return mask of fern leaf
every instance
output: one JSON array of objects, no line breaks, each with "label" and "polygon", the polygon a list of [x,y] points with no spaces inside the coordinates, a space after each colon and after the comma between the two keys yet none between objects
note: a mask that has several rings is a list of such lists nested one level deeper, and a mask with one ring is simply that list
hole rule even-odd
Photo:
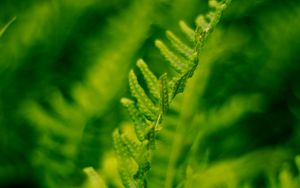
[{"label": "fern leaf", "polygon": [[86,175],[88,179],[88,185],[90,185],[86,187],[91,188],[107,188],[107,186],[104,181],[95,170],[93,167],[87,167],[83,169],[83,170]]},{"label": "fern leaf", "polygon": [[220,3],[216,0],[210,0],[209,3],[209,7],[214,8],[218,8],[223,4]]},{"label": "fern leaf", "polygon": [[147,123],[144,117],[143,116],[136,107],[134,103],[135,102],[131,100],[126,98],[122,98],[121,101],[121,102],[127,109],[131,118],[134,123],[135,131],[138,139],[141,141],[145,140],[145,135],[149,133],[150,127]]},{"label": "fern leaf", "polygon": [[[113,135],[116,149],[118,157],[119,157],[120,165],[119,172],[123,183],[125,187],[143,187],[144,185],[145,172],[149,170],[150,166],[150,164],[146,157],[146,154],[143,149],[144,145],[136,142],[130,139],[125,135],[123,134],[121,135],[118,130],[116,130]],[[138,164],[138,168],[135,174],[130,173],[131,169],[130,163],[131,165],[132,161],[130,158],[134,159],[134,161]]]},{"label": "fern leaf", "polygon": [[[128,171],[129,170],[121,166],[119,169],[120,176],[123,184],[125,187],[126,188],[135,188],[137,187],[134,181],[131,177]],[[123,158],[122,161],[123,159],[123,163],[128,163],[131,162],[127,159],[124,160]]]},{"label": "fern leaf", "polygon": [[150,163],[147,158],[147,152],[144,151],[144,149],[145,145],[138,143],[130,139],[125,135],[121,135],[123,136],[121,137],[123,142],[131,153],[133,158],[134,158],[138,165],[138,170],[136,174],[135,173],[135,178],[138,179],[140,185],[144,184],[145,173],[150,169]]},{"label": "fern leaf", "polygon": [[179,24],[179,26],[181,30],[187,37],[190,41],[194,42],[195,40],[195,33],[194,29],[190,28],[184,21],[180,21]]},{"label": "fern leaf", "polygon": [[200,50],[203,46],[205,41],[208,34],[211,30],[211,23],[209,23],[203,15],[201,15],[197,17],[196,22],[197,25],[196,32],[197,49]]},{"label": "fern leaf", "polygon": [[158,40],[156,40],[155,43],[156,47],[160,50],[162,55],[167,59],[172,67],[179,73],[181,73],[185,71],[188,67],[188,62],[182,58],[174,54],[162,41]]},{"label": "fern leaf", "polygon": [[170,31],[166,31],[166,35],[168,39],[169,39],[171,43],[176,49],[178,51],[182,54],[189,59],[191,58],[194,52],[195,51],[181,41],[175,34]]},{"label": "fern leaf", "polygon": [[164,115],[167,111],[169,107],[169,103],[168,90],[167,78],[167,74],[166,73],[164,74],[160,77],[160,82],[161,98],[161,110]]},{"label": "fern leaf", "polygon": [[135,175],[136,176],[134,176],[137,181],[138,187],[145,187],[146,184],[145,179],[145,175],[148,170],[149,172],[150,167],[150,163],[147,161],[145,162],[144,162],[139,165],[139,169]]},{"label": "fern leaf", "polygon": [[151,71],[148,67],[146,63],[141,59],[140,58],[137,62],[137,65],[142,73],[145,80],[149,89],[150,94],[157,99],[159,99],[159,90],[157,86],[158,81],[156,77]]},{"label": "fern leaf", "polygon": [[129,74],[129,80],[130,90],[132,94],[137,100],[139,109],[144,113],[147,118],[151,120],[155,120],[157,116],[157,107],[155,107],[153,103],[146,94],[142,87],[139,84],[136,76],[132,69]]},{"label": "fern leaf", "polygon": [[217,9],[214,11],[212,11],[208,13],[204,16],[205,15],[201,15],[196,18],[196,26],[197,24],[196,33],[196,37],[197,45],[198,50],[202,47],[204,42],[207,37],[207,36],[213,29],[219,21],[221,17],[223,11],[231,1],[232,0],[226,0],[222,3],[219,2],[215,0],[210,0],[209,3],[209,7]]},{"label": "fern leaf", "polygon": [[192,72],[188,71],[186,73],[181,76],[174,77],[170,82],[171,93],[170,98],[172,99],[178,94],[183,92],[188,78],[191,73]]},{"label": "fern leaf", "polygon": [[130,151],[128,149],[124,144],[121,138],[121,135],[118,129],[114,131],[113,136],[114,144],[116,152],[117,150],[117,155],[122,158],[123,157],[130,157],[131,155]]},{"label": "fern leaf", "polygon": [[153,126],[149,133],[148,137],[149,141],[149,148],[153,150],[154,148],[155,150],[155,144],[156,146],[155,141],[155,127]]},{"label": "fern leaf", "polygon": [[125,135],[124,134],[120,136],[122,142],[129,152],[131,157],[135,159],[137,161],[139,161],[142,150],[142,144],[136,142],[130,139]]},{"label": "fern leaf", "polygon": [[[205,18],[207,18],[207,14],[206,17],[203,15],[199,15],[196,20],[196,23],[198,27],[199,25],[202,30],[202,32],[207,32],[209,30],[210,26],[210,22]],[[210,17],[211,21],[213,18],[214,17]],[[211,16],[213,16],[212,14]]]},{"label": "fern leaf", "polygon": [[131,153],[122,140],[121,135],[118,129],[114,131],[113,136],[114,144],[118,159],[119,163],[119,173],[122,180],[123,184],[126,188],[129,188],[136,187],[136,186],[131,174],[132,168],[131,164],[132,162],[131,158]]},{"label": "fern leaf", "polygon": [[229,4],[231,3],[231,0],[225,0],[222,2],[221,2],[217,0],[209,0],[209,6],[210,8],[214,8],[218,10],[222,10],[226,8],[228,5]]},{"label": "fern leaf", "polygon": [[[140,143],[136,143],[129,139],[123,134],[121,137],[119,132],[115,133],[114,137],[117,154],[121,151],[124,152],[123,156],[132,157],[138,165],[138,169],[134,176],[134,185],[140,187],[146,187],[145,176],[150,167],[148,159],[148,155],[151,155],[156,145],[156,133],[158,132],[162,117],[167,112],[170,103],[176,95],[183,92],[187,81],[193,74],[198,64],[198,60],[199,52],[209,32],[211,32],[215,25],[219,20],[223,7],[221,7],[215,2],[211,2],[211,6],[215,8],[216,12],[212,12],[205,16],[199,16],[196,23],[197,24],[196,33],[181,20],[179,24],[181,29],[189,39],[195,42],[194,49],[190,48],[171,32],[167,30],[166,34],[172,45],[180,54],[177,54],[169,49],[162,41],[158,40],[155,41],[155,45],[170,64],[179,74],[175,76],[168,82],[166,73],[162,75],[159,79],[150,71],[146,63],[142,60],[138,60],[137,65],[141,71],[149,89],[150,94],[155,98],[160,100],[157,101],[153,101],[148,97],[143,89],[139,84],[135,73],[131,70],[129,74],[129,83],[131,92],[133,96],[137,101],[138,108],[135,107],[135,102],[128,99],[122,99],[122,103],[128,110],[135,125],[135,132],[139,140],[147,144],[147,147],[143,147]],[[131,180],[126,170],[123,170],[123,178],[127,186],[130,185]]]}]

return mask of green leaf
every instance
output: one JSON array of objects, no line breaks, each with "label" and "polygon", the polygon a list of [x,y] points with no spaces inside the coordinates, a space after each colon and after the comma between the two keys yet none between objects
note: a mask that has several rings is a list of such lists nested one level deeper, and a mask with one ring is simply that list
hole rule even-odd
[{"label": "green leaf", "polygon": [[145,140],[145,135],[147,135],[150,129],[150,127],[147,123],[145,119],[138,109],[136,107],[134,101],[131,100],[126,98],[122,98],[121,101],[121,102],[127,109],[131,118],[134,123],[135,131],[136,134],[138,139],[141,141]]},{"label": "green leaf", "polygon": [[180,57],[175,54],[170,50],[169,49],[162,41],[158,40],[156,40],[155,43],[156,47],[160,50],[161,54],[165,57],[170,64],[177,72],[181,73],[185,71],[188,67],[188,61]]},{"label": "green leaf", "polygon": [[194,29],[190,28],[184,21],[180,21],[179,24],[181,30],[187,37],[190,41],[194,42],[195,40],[195,33]]},{"label": "green leaf", "polygon": [[101,176],[97,173],[93,167],[85,167],[83,170],[86,175],[88,179],[88,186],[84,186],[86,187],[91,188],[107,188],[107,184],[106,186],[105,182]]},{"label": "green leaf", "polygon": [[222,10],[226,8],[231,2],[231,0],[225,0],[221,1],[215,0],[209,0],[209,6],[210,8],[214,8],[218,10]]},{"label": "green leaf", "polygon": [[149,148],[154,150],[155,148],[155,144],[156,146],[155,141],[155,127],[153,126],[149,133],[148,137],[149,141]]},{"label": "green leaf", "polygon": [[138,143],[128,138],[126,135],[122,134],[121,136],[121,140],[122,142],[129,152],[131,157],[136,161],[140,161],[141,156],[142,152],[142,147],[144,146],[140,143]]},{"label": "green leaf", "polygon": [[149,89],[150,94],[157,99],[159,99],[160,96],[159,91],[158,85],[158,81],[156,77],[151,71],[148,67],[146,63],[141,59],[140,58],[137,62],[137,65],[142,73],[145,80]]},{"label": "green leaf", "polygon": [[[134,180],[133,179],[129,173],[127,168],[126,168],[122,166],[119,167],[119,172],[122,182],[125,187],[126,188],[137,188],[137,187]],[[122,159],[123,161],[123,163],[128,163],[131,162],[127,159]]]},{"label": "green leaf", "polygon": [[194,50],[182,42],[175,34],[170,31],[166,31],[166,35],[169,40],[170,40],[171,44],[175,47],[177,51],[184,55],[186,58],[191,59],[193,55],[194,51]]},{"label": "green leaf", "polygon": [[[145,147],[144,143],[139,143],[130,139],[125,135],[123,134],[121,135],[118,130],[116,130],[113,135],[114,139],[114,141],[119,160],[120,165],[119,166],[119,172],[123,183],[125,187],[142,187],[144,186],[144,182],[145,174],[150,168],[150,164],[147,158],[147,152],[144,152],[144,147]],[[137,163],[138,167],[137,171],[135,171],[135,175],[131,175],[132,167],[130,164],[134,162]]]},{"label": "green leaf", "polygon": [[137,181],[138,187],[145,187],[146,182],[145,181],[145,177],[146,173],[150,170],[150,163],[147,161],[144,162],[139,165],[139,169],[135,175],[136,176],[134,176]]},{"label": "green leaf", "polygon": [[170,82],[170,86],[171,90],[170,99],[172,99],[178,94],[183,92],[188,78],[189,78],[190,72],[187,72],[181,76],[174,77]]},{"label": "green leaf", "polygon": [[160,91],[161,95],[161,110],[164,115],[167,111],[169,107],[169,103],[168,88],[167,79],[167,75],[166,73],[164,74],[160,77],[160,87],[161,93]]},{"label": "green leaf", "polygon": [[221,1],[215,0],[209,0],[208,4],[209,2],[209,7],[212,8],[218,9],[223,8],[224,4],[224,3],[219,2]]},{"label": "green leaf", "polygon": [[[199,26],[200,27],[202,32],[207,32],[210,28],[211,26],[208,20],[204,15],[200,15],[196,18],[196,22],[197,26]],[[210,14],[213,14],[209,16],[211,16],[210,19],[213,19],[212,15],[213,16],[215,14],[210,12]]]},{"label": "green leaf", "polygon": [[113,137],[115,149],[116,151],[118,156],[122,158],[123,157],[130,157],[131,154],[125,146],[122,141],[121,136],[119,129],[116,129],[113,134]]},{"label": "green leaf", "polygon": [[129,80],[130,90],[132,94],[137,100],[138,104],[138,108],[142,111],[147,118],[151,120],[155,120],[158,114],[157,113],[158,110],[153,103],[145,93],[145,92],[141,86],[139,84],[136,76],[132,69],[129,74]]}]

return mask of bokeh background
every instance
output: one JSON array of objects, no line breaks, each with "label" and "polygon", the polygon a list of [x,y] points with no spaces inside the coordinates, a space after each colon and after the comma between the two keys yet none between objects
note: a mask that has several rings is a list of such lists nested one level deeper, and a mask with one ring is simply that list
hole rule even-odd
[{"label": "bokeh background", "polygon": [[[130,69],[134,69],[136,60],[142,57],[157,75],[167,72],[173,74],[168,65],[154,46],[154,41],[157,37],[165,41],[165,30],[171,30],[183,38],[178,26],[179,20],[183,20],[194,28],[194,19],[200,14],[208,11],[207,1],[203,0],[71,0],[44,0],[40,1],[28,0],[0,0],[0,29],[16,17],[0,38],[0,187],[44,187],[48,188],[67,187],[122,187],[113,150],[112,131],[118,127],[125,127],[131,124],[127,113],[119,103],[121,96],[129,96],[127,76]],[[202,52],[198,69],[182,95],[178,96],[158,138],[158,148],[153,157],[151,173],[149,175],[148,187],[174,187],[184,185],[190,187],[298,187],[300,160],[298,156],[300,141],[300,2],[293,0],[282,1],[278,0],[233,0],[213,34],[209,38]],[[93,166],[101,180],[97,185],[88,184],[83,169]]]}]

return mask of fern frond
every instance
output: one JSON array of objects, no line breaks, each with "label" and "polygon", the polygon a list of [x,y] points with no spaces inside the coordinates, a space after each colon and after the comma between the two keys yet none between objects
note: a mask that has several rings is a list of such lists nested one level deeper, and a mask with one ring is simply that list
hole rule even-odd
[{"label": "fern frond", "polygon": [[207,16],[210,14],[206,15],[206,18],[204,15],[200,15],[196,18],[196,22],[197,26],[199,26],[201,30],[201,32],[208,32],[208,31],[210,28],[210,22],[206,19],[210,16]]},{"label": "fern frond", "polygon": [[185,22],[181,20],[179,23],[179,26],[181,30],[187,37],[190,41],[194,42],[195,40],[195,33],[194,29],[190,28]]},{"label": "fern frond", "polygon": [[118,160],[120,164],[119,167],[119,173],[122,180],[123,184],[126,188],[136,187],[136,184],[133,178],[133,175],[135,170],[132,165],[131,153],[122,140],[119,130],[115,130],[115,131],[113,134],[113,138],[114,142],[115,150],[117,153]]},{"label": "fern frond", "polygon": [[174,53],[161,41],[160,40],[156,40],[155,43],[156,47],[160,50],[162,55],[167,59],[172,67],[179,73],[181,73],[185,71],[188,67],[188,62],[184,59],[181,57],[180,57]]},{"label": "fern frond", "polygon": [[169,107],[169,103],[168,88],[167,79],[167,75],[166,73],[164,74],[160,77],[160,83],[161,89],[160,87],[161,93],[161,110],[164,115],[167,111]]},{"label": "fern frond", "polygon": [[131,118],[134,123],[135,130],[137,137],[140,141],[142,141],[144,140],[146,135],[147,135],[149,131],[149,127],[144,117],[136,107],[134,101],[131,100],[126,98],[122,98],[121,101],[121,102],[127,109]]},{"label": "fern frond", "polygon": [[[155,46],[159,49],[161,53],[174,69],[178,73],[169,82],[167,79],[167,73],[163,74],[159,79],[150,71],[146,63],[142,60],[138,60],[137,65],[141,71],[145,79],[151,95],[158,100],[154,101],[149,98],[138,82],[137,77],[132,69],[129,74],[129,83],[131,94],[137,101],[137,109],[133,100],[127,99],[122,99],[121,101],[128,110],[135,126],[135,132],[139,140],[147,143],[148,147],[142,153],[151,154],[151,150],[154,150],[156,145],[155,141],[157,132],[160,130],[159,124],[161,124],[162,119],[168,110],[170,104],[176,95],[183,92],[185,88],[188,79],[192,77],[195,70],[198,64],[198,58],[200,49],[203,45],[205,40],[217,23],[224,8],[215,2],[210,2],[211,5],[215,10],[204,16],[200,16],[196,22],[197,27],[195,32],[182,21],[179,22],[180,27],[187,37],[195,43],[195,46],[189,47],[170,31],[166,32],[167,37],[172,45],[176,50],[174,53],[165,43],[160,40],[155,40]],[[125,155],[133,158],[138,165],[138,170],[134,177],[135,183],[138,187],[145,187],[146,182],[145,181],[146,174],[149,170],[147,156],[140,153],[141,151],[141,145],[130,141],[123,133],[121,137],[118,131],[114,133],[115,146],[117,153],[120,158]],[[127,177],[123,183],[128,185],[128,177]],[[147,161],[147,163],[141,163],[141,161]],[[119,172],[122,173],[126,176],[126,172]],[[123,164],[120,165],[124,168]],[[124,152],[123,154],[119,152]]]},{"label": "fern frond", "polygon": [[[123,165],[120,165],[119,171],[122,182],[125,187],[126,188],[135,188],[137,187],[135,182],[132,177],[130,173],[129,173],[127,168],[123,167]],[[126,164],[130,163],[129,159],[126,159],[122,158],[124,164],[128,163]]]},{"label": "fern frond", "polygon": [[184,55],[186,58],[190,58],[193,55],[194,51],[194,50],[187,45],[182,42],[175,34],[170,31],[166,31],[166,35],[169,40],[170,40],[171,44],[175,47],[177,51]]},{"label": "fern frond", "polygon": [[196,19],[196,26],[197,24],[196,32],[195,41],[196,39],[196,44],[198,52],[199,54],[199,51],[203,46],[206,39],[209,33],[214,29],[216,25],[219,21],[221,17],[223,11],[231,2],[231,0],[226,0],[221,3],[218,1],[214,0],[210,0],[209,3],[210,7],[215,9],[215,10],[210,12],[205,15],[199,15]]},{"label": "fern frond", "polygon": [[88,179],[87,185],[83,187],[86,188],[107,188],[107,186],[104,181],[95,170],[93,167],[87,167],[83,169],[83,170],[86,175]]},{"label": "fern frond", "polygon": [[[149,142],[149,148],[153,150],[154,148],[155,150],[156,142],[155,144],[156,132],[156,127],[158,126],[152,126],[150,131],[149,134],[148,138]],[[157,121],[159,121],[159,120],[161,116],[162,115],[160,115]]]},{"label": "fern frond", "polygon": [[133,70],[131,70],[129,74],[129,80],[130,90],[133,96],[136,98],[138,107],[146,116],[147,118],[151,120],[155,120],[157,116],[157,109],[156,107],[151,100],[146,94],[144,90],[139,84],[136,76]]},{"label": "fern frond", "polygon": [[196,64],[194,67],[194,68],[182,74],[183,75],[173,77],[173,79],[169,82],[170,86],[170,94],[171,100],[178,94],[183,92],[188,78],[190,78],[193,73],[195,68],[196,68]]},{"label": "fern frond", "polygon": [[209,0],[208,5],[209,3],[209,7],[214,8],[218,8],[223,5],[224,4],[222,4],[217,0]]},{"label": "fern frond", "polygon": [[141,143],[138,143],[130,139],[125,135],[123,135],[125,134],[121,135],[121,140],[124,145],[127,149],[130,155],[130,157],[134,158],[137,161],[139,161],[139,158],[142,152],[143,146]]},{"label": "fern frond", "polygon": [[[148,142],[139,143],[135,141],[132,140],[125,135],[123,134],[121,135],[117,129],[113,134],[115,148],[117,152],[121,165],[119,167],[119,172],[122,180],[125,187],[143,187],[144,183],[145,173],[146,172],[150,169],[150,163],[148,158],[149,158],[147,151],[145,149]],[[134,161],[138,166],[138,169],[133,168],[130,164]]]},{"label": "fern frond", "polygon": [[145,149],[147,142],[145,142],[141,144],[134,141],[130,139],[125,135],[122,135],[122,140],[124,144],[130,152],[131,153],[131,157],[136,161],[138,165],[138,169],[134,177],[137,181],[140,187],[144,184],[145,172],[147,172],[150,168],[150,163],[148,159],[147,152]]},{"label": "fern frond", "polygon": [[113,134],[113,138],[115,149],[118,155],[118,156],[125,157],[130,157],[131,154],[126,147],[122,141],[120,132],[117,128],[117,130],[115,130]]},{"label": "fern frond", "polygon": [[150,94],[157,99],[159,99],[160,95],[158,91],[157,84],[158,81],[156,77],[151,71],[148,67],[146,63],[141,59],[140,58],[137,62],[137,65],[142,73],[145,80],[149,89]]}]

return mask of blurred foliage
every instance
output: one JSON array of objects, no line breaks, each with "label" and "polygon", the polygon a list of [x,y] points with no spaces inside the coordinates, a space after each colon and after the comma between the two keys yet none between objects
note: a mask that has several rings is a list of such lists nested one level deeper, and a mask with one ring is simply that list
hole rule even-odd
[{"label": "blurred foliage", "polygon": [[[120,96],[129,96],[127,78],[129,70],[137,59],[142,57],[157,76],[167,71],[170,75],[174,74],[173,70],[169,69],[153,44],[157,37],[165,41],[164,34],[165,30],[170,30],[181,37],[178,28],[178,21],[183,20],[193,27],[196,16],[208,10],[207,0],[107,0],[56,0],[32,1],[0,0],[0,187],[44,187],[48,188],[67,187],[123,187],[117,170],[118,166],[113,147],[112,133],[115,128],[130,129],[131,125],[127,112],[120,104]],[[223,16],[222,20],[210,37],[201,53],[198,67],[183,93],[174,100],[157,136],[157,147],[153,154],[150,171],[147,175],[148,187],[264,187],[287,188],[300,187],[300,146],[300,58],[298,54],[300,47],[300,2],[292,0],[283,1],[273,0],[233,1]],[[141,82],[141,75],[136,75]]]}]

